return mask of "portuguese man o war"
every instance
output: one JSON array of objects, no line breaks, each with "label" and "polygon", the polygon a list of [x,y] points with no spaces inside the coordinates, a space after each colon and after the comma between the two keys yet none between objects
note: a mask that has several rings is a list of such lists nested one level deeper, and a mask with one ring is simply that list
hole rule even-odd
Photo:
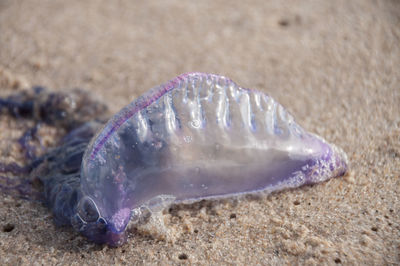
[{"label": "portuguese man o war", "polygon": [[[151,90],[125,107],[102,126],[102,119],[83,123],[68,133],[57,147],[32,162],[29,168],[28,184],[7,179],[7,184],[0,186],[2,191],[13,189],[21,194],[29,193],[32,180],[39,180],[43,187],[42,196],[44,201],[51,209],[57,224],[70,225],[94,242],[118,246],[125,242],[129,225],[147,213],[154,214],[175,203],[191,203],[204,199],[217,199],[254,193],[266,193],[321,182],[333,177],[344,175],[348,166],[346,154],[342,150],[319,137],[302,129],[282,106],[266,94],[255,90],[242,88],[228,78],[212,74],[196,73],[187,73]],[[12,166],[0,166],[0,170],[19,172]]]}]

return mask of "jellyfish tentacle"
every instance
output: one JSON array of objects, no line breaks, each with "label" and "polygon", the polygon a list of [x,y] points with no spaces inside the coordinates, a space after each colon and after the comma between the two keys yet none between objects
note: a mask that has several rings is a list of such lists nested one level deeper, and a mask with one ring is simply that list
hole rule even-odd
[{"label": "jellyfish tentacle", "polygon": [[19,175],[24,174],[28,174],[31,170],[32,169],[30,165],[22,166],[14,162],[10,163],[4,163],[0,162],[0,173],[10,173]]},{"label": "jellyfish tentacle", "polygon": [[33,182],[31,179],[22,177],[12,177],[12,178],[5,176],[0,176],[0,191],[5,194],[24,199],[38,200],[42,200],[42,197],[40,193],[33,188]]},{"label": "jellyfish tentacle", "polygon": [[36,139],[40,144],[41,149],[43,150],[45,149],[42,143],[42,140],[38,134],[37,134],[40,127],[41,127],[41,123],[40,122],[35,124],[35,126],[25,131],[25,133],[19,138],[18,142],[24,151],[25,153],[25,158],[29,160],[35,160],[37,157],[37,150],[35,146],[29,143],[32,141]]}]

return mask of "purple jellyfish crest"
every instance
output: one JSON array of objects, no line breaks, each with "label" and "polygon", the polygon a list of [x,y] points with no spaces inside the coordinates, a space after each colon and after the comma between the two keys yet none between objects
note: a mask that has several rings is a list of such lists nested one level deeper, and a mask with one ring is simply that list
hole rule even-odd
[{"label": "purple jellyfish crest", "polygon": [[123,242],[126,228],[130,220],[139,218],[144,208],[154,212],[172,203],[185,203],[202,199],[228,197],[247,193],[270,192],[323,181],[333,177],[343,175],[348,167],[345,152],[315,135],[307,132],[296,124],[292,116],[278,103],[265,93],[240,87],[228,78],[212,74],[190,73],[179,76],[167,83],[153,89],[125,107],[110,120],[106,124],[91,141],[84,155],[81,170],[81,192],[76,209],[76,214],[72,216],[71,223],[75,228],[94,241],[117,245]]}]

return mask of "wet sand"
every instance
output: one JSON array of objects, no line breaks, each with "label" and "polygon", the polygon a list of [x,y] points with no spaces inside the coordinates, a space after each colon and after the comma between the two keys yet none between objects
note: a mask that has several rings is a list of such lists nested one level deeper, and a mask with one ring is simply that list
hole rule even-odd
[{"label": "wet sand", "polygon": [[[0,264],[178,264],[310,264],[358,264],[369,265],[398,264],[400,260],[400,47],[400,3],[396,1],[250,1],[245,5],[240,1],[169,1],[151,2],[117,1],[22,1],[2,0],[0,6],[0,97],[36,85],[42,85],[51,89],[67,91],[77,87],[90,91],[110,107],[114,113],[143,92],[184,72],[199,71],[226,75],[244,87],[255,88],[267,92],[290,111],[300,125],[345,149],[350,161],[349,175],[320,184],[272,194],[268,197],[218,203],[205,202],[187,207],[177,207],[164,217],[170,239],[166,241],[142,234],[133,234],[124,246],[116,248],[92,244],[69,228],[56,228],[51,213],[39,203],[2,196],[0,202]],[[0,115],[0,161],[23,163],[23,154],[15,141],[32,123],[28,121],[16,121],[7,115]],[[40,132],[48,145],[53,145],[58,130],[45,126]]]}]

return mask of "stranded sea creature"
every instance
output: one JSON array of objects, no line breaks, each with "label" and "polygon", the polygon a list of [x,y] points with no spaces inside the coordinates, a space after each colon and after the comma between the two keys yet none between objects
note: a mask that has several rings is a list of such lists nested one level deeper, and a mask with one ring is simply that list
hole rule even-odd
[{"label": "stranded sea creature", "polygon": [[89,122],[73,130],[64,138],[59,146],[37,160],[31,168],[30,176],[41,181],[43,185],[44,200],[52,210],[57,224],[70,225],[94,242],[120,246],[125,240],[129,221],[140,219],[144,212],[155,212],[173,203],[188,203],[204,199],[213,199],[252,193],[265,193],[324,181],[332,177],[343,175],[347,169],[347,157],[342,150],[300,127],[283,107],[269,96],[259,91],[242,88],[228,78],[212,74],[188,73],[177,77],[163,85],[154,88],[125,107],[115,115],[100,129],[100,122]]}]

